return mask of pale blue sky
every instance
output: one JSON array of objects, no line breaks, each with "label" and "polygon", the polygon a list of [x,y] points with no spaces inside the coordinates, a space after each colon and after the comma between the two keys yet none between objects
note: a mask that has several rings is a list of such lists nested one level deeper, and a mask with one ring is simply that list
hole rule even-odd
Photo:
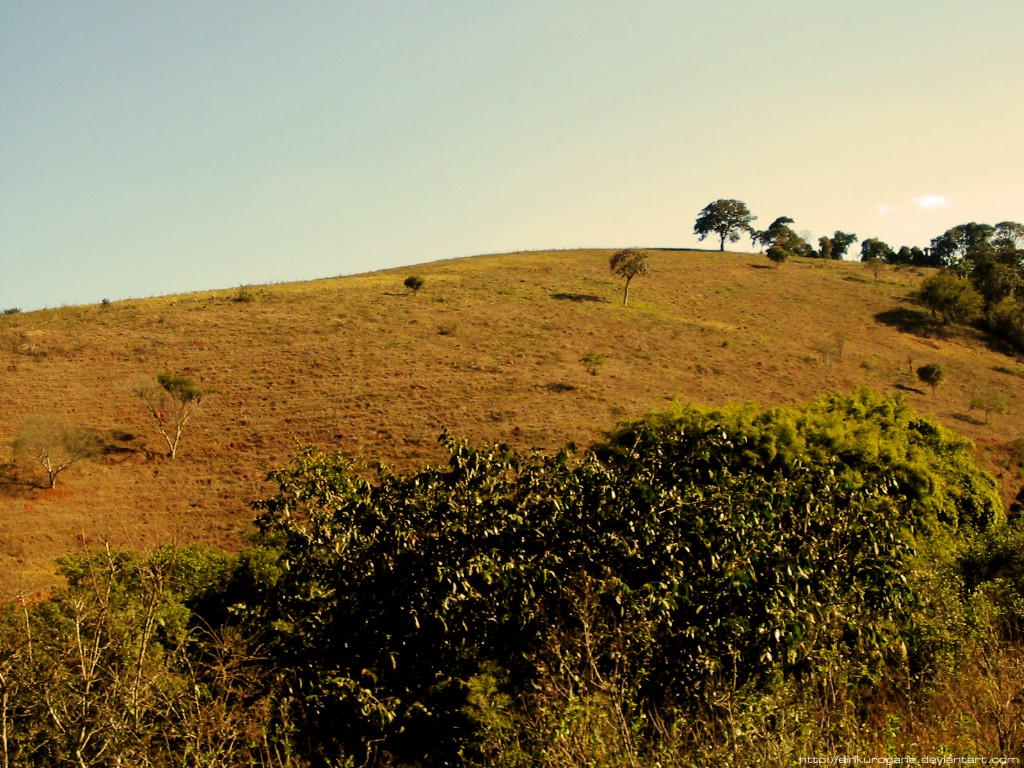
[{"label": "pale blue sky", "polygon": [[958,222],[1024,220],[1024,14],[1018,0],[672,0],[357,2],[140,2],[0,0],[0,306],[24,309],[344,274],[481,253],[545,248],[697,245],[692,222],[704,204],[720,197],[745,199],[763,226],[784,214],[815,236],[839,229],[901,245],[922,245]]}]

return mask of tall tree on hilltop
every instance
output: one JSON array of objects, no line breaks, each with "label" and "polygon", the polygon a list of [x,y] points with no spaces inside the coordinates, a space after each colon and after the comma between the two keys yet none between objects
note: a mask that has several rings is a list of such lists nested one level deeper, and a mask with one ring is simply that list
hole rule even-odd
[{"label": "tall tree on hilltop", "polygon": [[819,237],[820,257],[825,259],[842,260],[845,256],[850,246],[858,240],[857,235],[850,233],[845,233],[836,229],[832,237],[825,236]]},{"label": "tall tree on hilltop", "polygon": [[769,248],[776,243],[783,230],[789,229],[788,225],[794,223],[793,219],[787,216],[780,216],[765,230],[761,230],[751,229],[751,238],[752,244],[756,245],[760,244],[762,248],[768,247]]},{"label": "tall tree on hilltop", "polygon": [[941,266],[941,262],[936,256],[932,255],[931,250],[926,251],[917,246],[909,247],[904,245],[900,247],[899,251],[893,255],[888,259],[889,263],[903,265],[936,267]]},{"label": "tall tree on hilltop", "polygon": [[789,258],[798,256],[805,257],[813,256],[813,250],[804,237],[789,226],[795,221],[787,216],[780,216],[767,229],[757,235],[762,245],[768,247],[768,257],[777,265]]},{"label": "tall tree on hilltop", "polygon": [[992,240],[996,246],[1003,249],[1021,251],[1024,247],[1024,224],[1012,221],[1007,221],[996,224]]},{"label": "tall tree on hilltop", "polygon": [[732,199],[721,199],[707,205],[699,214],[694,227],[694,234],[698,235],[702,242],[709,234],[716,234],[720,239],[720,250],[724,251],[725,241],[737,242],[744,233],[750,234],[754,232],[751,224],[757,217],[751,214],[746,204],[741,201]]},{"label": "tall tree on hilltop", "polygon": [[979,252],[987,250],[990,245],[990,241],[997,229],[990,225],[971,222],[953,227],[931,241],[931,251],[941,265],[956,269],[966,276],[973,265],[974,258]]},{"label": "tall tree on hilltop", "polygon": [[862,241],[861,248],[861,261],[869,261],[873,259],[878,259],[882,261],[890,262],[894,255],[893,249],[886,243],[876,238],[869,238]]}]

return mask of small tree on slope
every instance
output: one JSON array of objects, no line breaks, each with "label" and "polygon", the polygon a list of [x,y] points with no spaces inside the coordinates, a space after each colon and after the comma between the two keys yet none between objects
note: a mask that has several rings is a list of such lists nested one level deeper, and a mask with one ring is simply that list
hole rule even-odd
[{"label": "small tree on slope", "polygon": [[618,277],[626,280],[623,298],[623,305],[627,305],[630,282],[635,277],[648,274],[649,267],[646,253],[639,249],[630,248],[619,251],[612,256],[609,263],[611,271]]},{"label": "small tree on slope", "polygon": [[49,489],[55,488],[58,475],[71,466],[81,460],[97,454],[101,449],[100,442],[92,431],[66,424],[57,417],[50,415],[33,415],[26,418],[19,429],[14,444],[14,457],[36,462],[41,465],[47,474]]},{"label": "small tree on slope", "polygon": [[157,430],[167,445],[169,457],[173,460],[176,456],[177,448],[185,427],[210,391],[200,388],[192,378],[182,374],[173,374],[165,372],[157,376],[157,386],[143,385],[136,389],[136,393]]}]

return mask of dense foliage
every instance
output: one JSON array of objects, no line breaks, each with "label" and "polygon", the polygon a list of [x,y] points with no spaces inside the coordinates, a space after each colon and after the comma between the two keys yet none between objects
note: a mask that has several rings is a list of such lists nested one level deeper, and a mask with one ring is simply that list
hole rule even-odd
[{"label": "dense foliage", "polygon": [[[365,478],[345,457],[304,449],[289,466],[270,474],[279,491],[256,504],[260,534],[252,547],[236,558],[162,549],[149,559],[109,554],[66,562],[68,590],[34,607],[7,611],[0,637],[0,721],[5,764],[414,765],[651,764],[693,717],[709,724],[692,743],[708,749],[740,732],[714,725],[735,717],[741,701],[766,701],[792,690],[813,691],[818,702],[868,701],[877,691],[922,691],[969,636],[971,595],[1016,572],[994,483],[970,461],[966,443],[911,410],[902,400],[862,392],[782,409],[678,407],[622,426],[590,452],[522,455],[502,445],[475,448],[444,434],[449,463],[406,475],[385,469]],[[961,553],[976,567],[971,581],[958,574]],[[1020,586],[1003,594],[1002,606],[1015,606]]]},{"label": "dense foliage", "polygon": [[1024,351],[1024,231],[1024,224],[1008,221],[994,225],[968,223],[953,228],[933,239],[925,260],[917,259],[910,262],[944,267],[943,271],[925,280],[920,293],[921,301],[934,312],[940,313],[944,322],[972,322],[980,317],[989,331],[1015,349]]},{"label": "dense foliage", "polygon": [[382,471],[373,483],[356,476],[342,457],[303,453],[290,468],[273,474],[282,492],[258,505],[263,534],[281,548],[273,578],[254,578],[247,616],[254,626],[273,628],[263,637],[316,710],[310,723],[351,723],[349,731],[313,727],[311,737],[326,748],[352,754],[375,742],[402,758],[429,755],[432,765],[450,762],[472,742],[473,724],[465,719],[465,682],[495,665],[512,691],[531,690],[550,677],[621,680],[641,709],[666,713],[700,703],[722,679],[765,687],[781,677],[842,674],[853,685],[930,668],[930,661],[912,656],[932,646],[919,634],[921,597],[913,591],[911,570],[921,538],[970,538],[994,524],[1001,511],[993,480],[973,467],[963,442],[912,411],[900,400],[862,394],[828,397],[799,409],[682,409],[625,426],[585,457],[517,455],[500,445],[476,450],[448,437],[449,466],[405,476]]}]

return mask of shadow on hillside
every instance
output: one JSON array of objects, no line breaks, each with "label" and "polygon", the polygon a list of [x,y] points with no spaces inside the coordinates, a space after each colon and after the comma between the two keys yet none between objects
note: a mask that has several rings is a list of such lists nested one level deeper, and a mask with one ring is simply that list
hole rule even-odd
[{"label": "shadow on hillside", "polygon": [[775,265],[761,264],[750,264],[749,266],[754,269],[776,269]]},{"label": "shadow on hillside", "polygon": [[0,463],[0,495],[11,497],[23,496],[25,492],[35,489],[36,485],[23,478],[18,471],[15,463]]},{"label": "shadow on hillside", "polygon": [[961,413],[952,413],[952,418],[965,423],[977,426],[986,424],[985,420],[969,414]]},{"label": "shadow on hillside", "polygon": [[151,453],[137,445],[133,445],[138,439],[138,435],[120,430],[113,430],[101,438],[101,455],[107,463],[121,463],[137,456],[144,456],[151,459]]},{"label": "shadow on hillside", "polygon": [[922,336],[930,336],[935,335],[936,331],[935,323],[928,314],[919,310],[907,307],[899,307],[875,314],[875,321],[894,328],[902,332]]},{"label": "shadow on hillside", "polygon": [[897,389],[903,391],[911,392],[922,395],[926,395],[927,394],[924,390],[914,387],[899,383],[895,383],[893,386]]},{"label": "shadow on hillside", "polygon": [[551,298],[558,300],[566,300],[576,302],[598,302],[607,303],[608,300],[598,296],[591,294],[561,293],[556,293],[551,295]]},{"label": "shadow on hillside", "polygon": [[1024,378],[1024,368],[1016,368],[1008,366],[995,366],[993,370],[1000,373],[1021,378]]}]

